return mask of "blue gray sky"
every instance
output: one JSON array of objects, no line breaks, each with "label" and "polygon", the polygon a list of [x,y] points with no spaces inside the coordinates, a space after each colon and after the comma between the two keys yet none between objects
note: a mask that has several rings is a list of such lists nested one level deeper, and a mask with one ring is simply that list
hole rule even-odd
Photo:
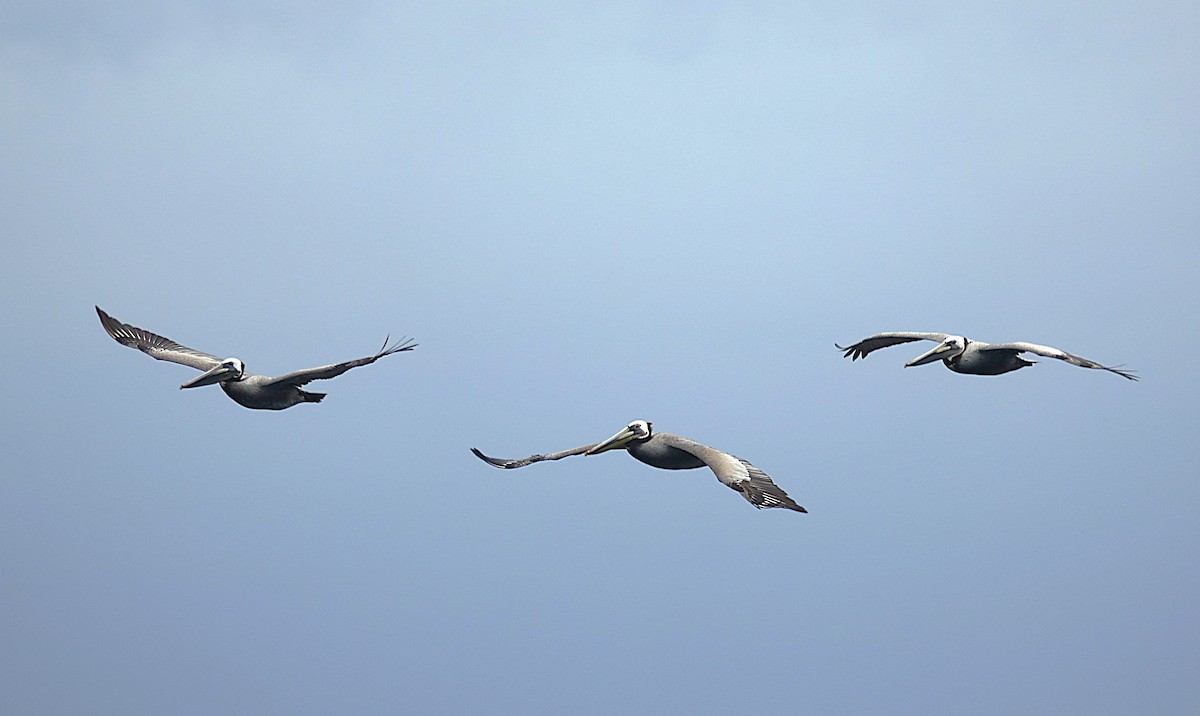
[{"label": "blue gray sky", "polygon": [[[344,4],[311,12],[289,3],[41,3],[8,9],[0,31],[0,281],[4,409],[0,414],[0,689],[11,714],[613,713],[1192,713],[1200,697],[1197,330],[1200,266],[1200,10],[1186,3],[1142,2],[1076,3],[744,3]],[[99,327],[93,304],[135,324],[269,375],[369,354],[388,333],[415,335],[421,347],[318,386],[329,398],[280,413],[243,410],[215,388],[177,390],[194,372],[118,346]],[[500,473],[472,458],[469,447],[513,457],[601,440],[635,417],[752,460],[811,512],[757,511],[705,471],[658,472],[618,452]],[[922,345],[894,347],[852,364],[832,347],[883,330],[948,331],[987,341],[1032,340],[1140,371],[1140,383],[1051,361],[999,378],[960,377],[939,366],[903,369]]]}]

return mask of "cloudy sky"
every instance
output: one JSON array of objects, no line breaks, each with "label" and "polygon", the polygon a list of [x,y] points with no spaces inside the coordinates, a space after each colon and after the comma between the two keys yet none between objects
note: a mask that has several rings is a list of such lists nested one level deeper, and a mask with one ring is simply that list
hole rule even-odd
[{"label": "cloudy sky", "polygon": [[[1200,510],[1196,306],[1200,304],[1200,9],[1183,2],[1100,3],[736,3],[345,3],[320,11],[283,3],[21,3],[0,23],[0,282],[4,409],[0,417],[0,688],[10,714],[393,713],[1193,713],[1200,696]],[[280,413],[243,410],[215,387],[179,392],[192,369],[156,361],[112,342],[96,321],[95,304],[121,319],[269,375],[370,354],[387,334],[415,336],[421,347],[314,387],[329,398]],[[604,439],[635,417],[752,460],[811,512],[757,511],[705,471],[659,472],[617,452],[500,473],[471,457],[470,446],[510,458]],[[1140,371],[1140,383],[1051,361],[995,379],[902,365],[930,345],[898,346],[851,364],[832,347],[883,330],[948,331],[987,341],[1032,340]]]}]

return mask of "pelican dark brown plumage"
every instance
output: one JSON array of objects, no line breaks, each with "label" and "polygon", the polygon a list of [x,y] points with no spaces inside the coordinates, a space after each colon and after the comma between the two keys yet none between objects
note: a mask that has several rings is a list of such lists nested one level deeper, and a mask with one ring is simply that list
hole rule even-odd
[{"label": "pelican dark brown plumage", "polygon": [[418,345],[407,338],[390,345],[387,339],[379,352],[370,356],[334,364],[292,372],[278,377],[259,376],[246,372],[244,363],[238,358],[219,359],[215,356],[187,347],[154,333],[119,321],[108,314],[97,306],[96,310],[102,325],[108,334],[120,344],[139,350],[157,359],[176,363],[204,371],[201,375],[180,385],[180,390],[218,383],[231,399],[248,409],[282,410],[301,403],[322,401],[326,394],[304,391],[299,388],[312,381],[329,379],[339,376],[353,368],[371,364],[385,356],[414,349]]},{"label": "pelican dark brown plumage", "polygon": [[492,466],[507,469],[521,468],[536,462],[556,460],[577,455],[593,455],[622,447],[639,461],[657,468],[673,470],[709,467],[721,483],[736,491],[757,508],[783,508],[801,512],[808,511],[793,500],[762,471],[745,460],[681,436],[668,433],[653,432],[651,423],[645,420],[635,420],[606,440],[555,453],[534,455],[524,458],[508,460],[488,456],[476,448],[470,448],[475,455]]},{"label": "pelican dark brown plumage", "polygon": [[864,358],[873,351],[900,344],[921,340],[933,341],[939,343],[933,349],[907,362],[904,367],[918,366],[941,360],[947,368],[958,373],[976,375],[998,375],[1036,364],[1021,357],[1022,352],[1063,361],[1079,367],[1108,371],[1130,380],[1139,380],[1132,370],[1106,366],[1053,347],[1025,342],[991,344],[951,334],[915,332],[886,332],[871,336],[849,346],[834,345],[852,360]]}]

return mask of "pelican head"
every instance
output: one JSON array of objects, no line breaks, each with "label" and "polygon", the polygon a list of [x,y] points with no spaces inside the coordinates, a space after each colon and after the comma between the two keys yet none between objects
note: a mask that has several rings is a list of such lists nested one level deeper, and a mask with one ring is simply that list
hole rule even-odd
[{"label": "pelican head", "polygon": [[931,350],[906,363],[904,367],[912,367],[922,365],[939,360],[946,360],[960,355],[965,351],[967,340],[961,336],[947,336],[944,340]]},{"label": "pelican head", "polygon": [[180,390],[184,389],[198,387],[231,380],[241,380],[246,370],[243,363],[239,358],[227,358],[217,365],[193,379],[180,385]]},{"label": "pelican head", "polygon": [[586,451],[584,455],[592,455],[614,449],[625,447],[628,443],[639,440],[645,440],[651,438],[651,423],[645,420],[634,420],[616,434]]}]

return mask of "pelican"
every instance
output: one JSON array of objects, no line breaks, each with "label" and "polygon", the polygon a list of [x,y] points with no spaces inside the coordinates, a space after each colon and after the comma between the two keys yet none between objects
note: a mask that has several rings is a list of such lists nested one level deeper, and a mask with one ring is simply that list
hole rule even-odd
[{"label": "pelican", "polygon": [[109,335],[123,345],[140,350],[154,358],[181,364],[203,371],[200,375],[180,385],[180,390],[218,383],[229,397],[247,409],[282,410],[300,403],[321,401],[326,394],[303,391],[300,387],[312,381],[334,378],[353,368],[370,364],[385,356],[414,349],[417,345],[407,338],[390,345],[386,339],[381,350],[371,356],[330,365],[292,372],[275,378],[247,373],[241,360],[233,357],[222,360],[212,355],[195,350],[143,329],[118,321],[97,306],[96,310],[102,325]]},{"label": "pelican", "polygon": [[721,483],[737,491],[757,508],[779,507],[807,513],[805,508],[796,503],[763,472],[745,460],[678,435],[652,432],[651,423],[645,420],[634,420],[614,435],[604,441],[545,455],[536,454],[525,458],[508,460],[487,456],[475,447],[470,450],[480,459],[498,468],[515,469],[537,462],[555,460],[577,455],[593,455],[623,447],[636,459],[653,467],[673,470],[709,467]]},{"label": "pelican", "polygon": [[907,362],[904,367],[918,366],[940,360],[951,370],[958,373],[977,375],[999,375],[1035,364],[1018,354],[1030,353],[1044,357],[1058,359],[1079,367],[1109,371],[1130,380],[1139,380],[1133,371],[1106,366],[1053,347],[1025,342],[990,344],[944,333],[902,332],[886,332],[873,335],[845,348],[835,343],[835,347],[853,360],[863,358],[873,351],[895,345],[921,340],[935,341],[939,344],[929,351]]}]

